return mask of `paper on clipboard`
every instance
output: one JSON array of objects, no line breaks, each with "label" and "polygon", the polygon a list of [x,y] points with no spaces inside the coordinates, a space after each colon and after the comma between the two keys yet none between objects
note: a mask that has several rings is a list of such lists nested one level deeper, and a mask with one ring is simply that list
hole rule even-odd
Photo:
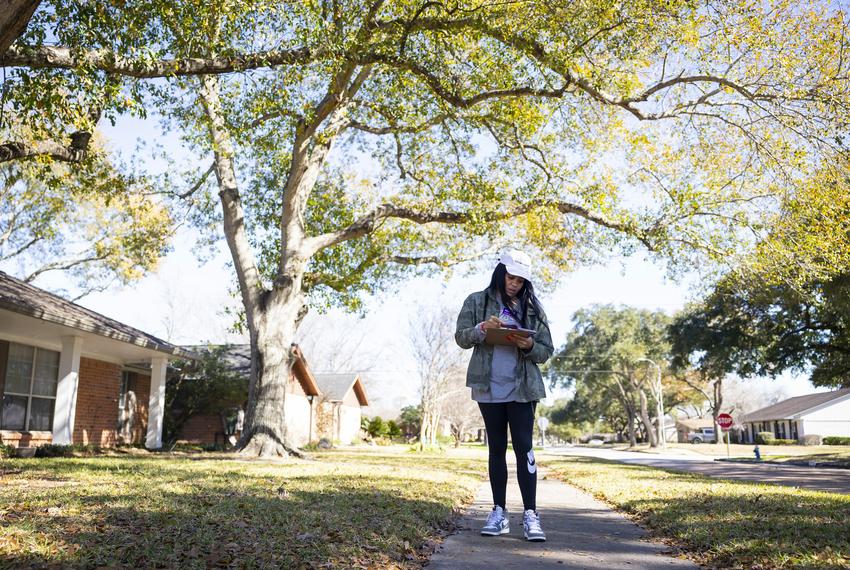
[{"label": "paper on clipboard", "polygon": [[486,329],[486,335],[484,340],[487,344],[502,345],[513,345],[515,344],[506,338],[509,336],[532,337],[536,334],[535,330],[520,328],[499,328],[495,329]]}]

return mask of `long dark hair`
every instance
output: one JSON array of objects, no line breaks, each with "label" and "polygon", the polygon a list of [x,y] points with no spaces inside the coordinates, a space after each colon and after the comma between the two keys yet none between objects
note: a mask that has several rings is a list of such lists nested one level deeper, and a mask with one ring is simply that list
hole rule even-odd
[{"label": "long dark hair", "polygon": [[[522,287],[516,296],[519,303],[519,322],[523,328],[527,327],[527,318],[528,308],[532,307],[542,322],[546,325],[547,321],[545,314],[539,301],[535,294],[533,284],[526,278]],[[488,290],[501,299],[503,305],[507,307],[511,307],[510,299],[505,290],[505,277],[507,273],[506,266],[502,263],[498,263],[492,274]]]}]

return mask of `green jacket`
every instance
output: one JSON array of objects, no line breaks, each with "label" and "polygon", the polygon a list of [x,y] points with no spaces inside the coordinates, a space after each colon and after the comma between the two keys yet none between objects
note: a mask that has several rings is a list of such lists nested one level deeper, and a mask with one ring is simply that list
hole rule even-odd
[{"label": "green jacket", "polygon": [[[499,316],[500,308],[499,301],[487,290],[470,294],[464,302],[457,320],[455,339],[458,345],[463,349],[474,348],[468,367],[466,386],[488,391],[490,383],[493,346],[480,341],[480,335],[476,329],[477,325],[493,315]],[[532,348],[528,350],[518,350],[518,362],[515,370],[517,387],[516,394],[516,402],[530,402],[540,400],[546,396],[544,383],[538,365],[543,363],[551,357],[554,351],[550,330],[548,326],[533,309],[529,308],[527,318],[527,327],[537,331]]]}]

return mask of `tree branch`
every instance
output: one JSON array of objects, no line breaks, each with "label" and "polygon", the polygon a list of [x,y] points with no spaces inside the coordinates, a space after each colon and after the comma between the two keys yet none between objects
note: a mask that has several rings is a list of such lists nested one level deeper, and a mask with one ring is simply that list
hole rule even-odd
[{"label": "tree branch", "polygon": [[31,143],[13,141],[0,144],[0,163],[8,162],[21,159],[42,156],[49,157],[62,162],[77,163],[85,161],[89,155],[88,145],[91,134],[83,131],[79,131],[71,135],[72,142],[66,146],[53,141],[40,141]]},{"label": "tree branch", "polygon": [[233,148],[231,139],[226,130],[219,92],[219,85],[217,76],[204,76],[202,80],[200,99],[208,119],[207,124],[214,151],[215,172],[218,182],[223,213],[225,234],[235,267],[248,320],[254,319],[253,311],[259,307],[263,285],[247,235],[244,214],[233,162]]},{"label": "tree branch", "polygon": [[[403,219],[419,224],[437,223],[448,224],[462,224],[473,220],[473,214],[466,212],[445,211],[441,212],[422,212],[409,208],[387,203],[377,207],[344,229],[305,239],[305,249],[310,255],[341,242],[361,237],[373,231],[380,221],[391,218]],[[477,221],[500,221],[520,216],[544,207],[555,208],[561,213],[567,215],[574,215],[599,225],[634,236],[648,248],[653,249],[648,236],[640,229],[608,219],[576,204],[561,201],[536,200],[501,210],[487,213],[482,216],[474,216]]]},{"label": "tree branch", "polygon": [[187,191],[178,195],[179,198],[183,199],[187,198],[193,194],[202,187],[208,178],[215,170],[215,162],[213,162],[207,170],[193,186]]},{"label": "tree branch", "polygon": [[36,270],[31,273],[22,280],[28,283],[32,282],[35,278],[44,273],[57,270],[64,271],[87,263],[91,263],[97,261],[101,261],[107,257],[105,254],[103,255],[86,257],[65,261],[59,261],[47,264]]},{"label": "tree branch", "polygon": [[161,59],[152,61],[141,58],[128,58],[106,49],[82,50],[59,46],[16,46],[7,50],[0,58],[0,65],[7,67],[27,67],[31,69],[64,69],[91,68],[111,74],[140,78],[150,78],[228,73],[287,65],[305,65],[327,54],[326,50],[303,47],[298,48],[202,58]]}]

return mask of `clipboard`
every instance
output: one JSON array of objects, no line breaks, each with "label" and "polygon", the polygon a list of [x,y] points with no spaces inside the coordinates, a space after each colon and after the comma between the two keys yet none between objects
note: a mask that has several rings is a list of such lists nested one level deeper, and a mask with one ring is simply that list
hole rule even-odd
[{"label": "clipboard", "polygon": [[507,339],[507,337],[512,335],[526,337],[532,337],[536,334],[535,330],[520,328],[500,328],[496,329],[486,329],[485,343],[496,345],[504,345],[515,346],[515,344]]}]

